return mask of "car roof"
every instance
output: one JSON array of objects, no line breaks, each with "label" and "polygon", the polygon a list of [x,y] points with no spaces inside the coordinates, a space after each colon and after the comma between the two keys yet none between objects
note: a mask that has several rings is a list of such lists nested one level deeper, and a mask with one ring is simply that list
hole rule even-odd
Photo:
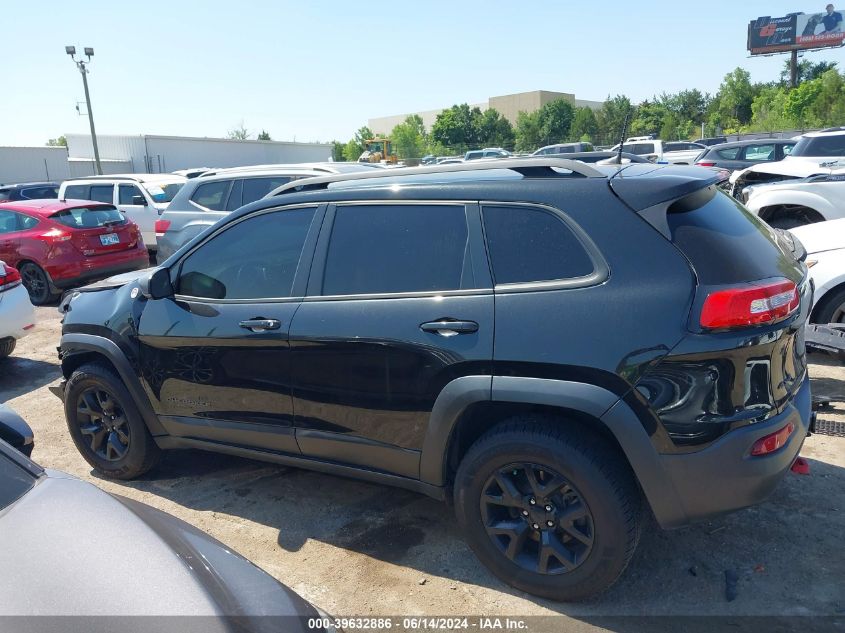
[{"label": "car roof", "polygon": [[35,200],[25,200],[0,203],[0,209],[23,212],[40,215],[50,215],[56,212],[81,206],[90,207],[95,207],[114,208],[113,204],[87,200],[73,199],[37,199]]},{"label": "car roof", "polygon": [[786,139],[759,138],[755,139],[746,139],[713,145],[708,148],[712,150],[717,149],[723,149],[733,147],[739,147],[766,142],[771,143],[786,143],[795,144],[797,140],[791,139]]},{"label": "car roof", "polygon": [[267,168],[269,169],[243,170],[229,170],[217,171],[208,175],[202,175],[190,181],[199,184],[236,178],[243,178],[266,177],[290,175],[299,175],[307,177],[315,177],[329,174],[328,172],[311,169],[289,169],[283,168],[275,169]]},{"label": "car roof", "polygon": [[0,189],[9,190],[7,189],[23,188],[27,187],[50,186],[59,186],[59,184],[55,182],[42,181],[37,181],[35,182],[17,183],[13,183],[2,185],[0,185]]},{"label": "car roof", "polygon": [[98,175],[66,180],[63,184],[81,184],[114,181],[116,182],[125,181],[131,181],[143,183],[150,182],[162,182],[183,183],[187,180],[184,176],[168,173],[155,173],[153,174],[120,174]]},{"label": "car roof", "polygon": [[831,135],[845,135],[845,127],[831,127],[833,128],[828,128],[818,131],[812,132],[808,132],[802,135],[804,137],[808,137],[812,138]]}]

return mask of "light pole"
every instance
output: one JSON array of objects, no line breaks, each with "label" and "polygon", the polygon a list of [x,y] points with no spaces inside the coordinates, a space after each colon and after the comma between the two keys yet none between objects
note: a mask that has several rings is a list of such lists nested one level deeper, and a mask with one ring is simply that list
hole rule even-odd
[{"label": "light pole", "polygon": [[65,46],[66,52],[71,58],[77,66],[82,76],[91,134],[97,174],[102,175],[102,171],[91,105],[87,79],[87,64],[91,62],[91,58],[94,54],[93,48],[87,47],[84,48],[84,53],[88,58],[87,62],[81,59],[77,61],[75,58],[76,50],[75,46]]}]

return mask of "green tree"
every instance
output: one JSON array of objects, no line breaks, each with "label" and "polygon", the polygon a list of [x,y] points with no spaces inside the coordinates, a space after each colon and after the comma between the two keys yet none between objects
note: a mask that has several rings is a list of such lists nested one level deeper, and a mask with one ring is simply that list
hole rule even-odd
[{"label": "green tree", "polygon": [[539,110],[530,113],[522,111],[518,112],[515,134],[515,149],[518,151],[533,151],[542,145],[542,138]]},{"label": "green tree", "polygon": [[617,143],[622,134],[622,130],[626,116],[632,115],[633,107],[627,96],[617,94],[614,98],[608,97],[603,104],[602,107],[596,115],[599,129],[599,137],[605,142],[614,144]]},{"label": "green tree", "polygon": [[56,138],[52,138],[47,141],[46,146],[58,146],[67,147],[67,142],[66,137],[63,135]]},{"label": "green tree", "polygon": [[420,158],[424,155],[426,148],[426,135],[424,125],[422,119],[419,115],[414,114],[407,117],[404,122],[399,124],[394,127],[390,135],[394,148],[397,153],[399,158],[406,159],[415,159]]},{"label": "green tree", "polygon": [[817,80],[821,86],[809,109],[812,116],[821,126],[836,126],[845,124],[845,79],[836,69],[828,69]]},{"label": "green tree", "polygon": [[635,115],[629,125],[629,135],[634,136],[654,135],[663,138],[661,131],[669,111],[666,106],[656,100],[652,101],[645,100],[637,107]]},{"label": "green tree", "polygon": [[587,107],[579,107],[575,109],[569,137],[571,141],[592,141],[598,133],[598,125],[595,114],[591,108]]},{"label": "green tree", "polygon": [[787,95],[784,109],[784,113],[795,121],[801,128],[819,125],[821,124],[813,111],[813,104],[822,92],[822,80],[819,79],[802,82],[798,87],[791,90]]},{"label": "green tree", "polygon": [[227,132],[227,138],[237,140],[245,140],[249,138],[248,130],[244,126],[243,120],[238,127]]},{"label": "green tree", "polygon": [[[797,71],[797,84],[799,85],[805,81],[810,81],[819,78],[828,71],[837,68],[837,62],[822,61],[815,63],[805,59],[799,61]],[[784,87],[788,87],[790,82],[791,70],[791,64],[790,60],[785,60],[783,69],[780,74],[780,84]]]},{"label": "green tree", "polygon": [[492,108],[487,108],[476,121],[478,126],[476,133],[480,145],[489,147],[490,146],[501,147],[507,149],[513,149],[515,140],[514,130],[509,120],[504,117],[496,110]]},{"label": "green tree", "polygon": [[787,96],[787,90],[780,86],[765,86],[752,102],[752,127],[757,130],[769,132],[784,130],[794,126],[795,122],[785,113],[785,107]]},{"label": "green tree", "polygon": [[434,142],[453,151],[462,152],[478,146],[480,141],[478,137],[482,115],[480,108],[470,108],[468,104],[455,105],[437,115],[431,130],[431,137]]},{"label": "green tree", "polygon": [[272,139],[269,133],[266,131],[262,129],[262,131],[258,134],[257,139],[258,140],[267,141],[271,141]]},{"label": "green tree", "polygon": [[573,118],[574,118],[574,109],[571,103],[565,99],[557,99],[543,105],[539,111],[540,133],[544,144],[551,144],[563,142],[568,139]]},{"label": "green tree", "polygon": [[343,150],[343,156],[346,161],[353,162],[357,161],[363,152],[359,143],[353,138],[348,141]]},{"label": "green tree", "polygon": [[345,144],[335,140],[336,141],[332,141],[332,160],[338,162],[342,162],[346,160],[346,158],[344,155]]},{"label": "green tree", "polygon": [[738,67],[733,71],[725,75],[716,98],[718,103],[717,108],[722,127],[736,129],[750,122],[752,115],[751,105],[756,93],[760,91],[751,84],[749,72]]}]

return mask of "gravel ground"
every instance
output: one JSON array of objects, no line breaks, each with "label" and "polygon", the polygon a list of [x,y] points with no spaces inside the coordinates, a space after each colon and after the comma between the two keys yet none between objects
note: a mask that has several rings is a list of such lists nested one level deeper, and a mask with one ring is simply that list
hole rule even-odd
[{"label": "gravel ground", "polygon": [[[810,462],[810,476],[788,474],[768,503],[709,522],[666,533],[647,522],[636,556],[621,580],[610,590],[590,603],[562,604],[537,599],[503,585],[483,568],[463,542],[445,505],[407,491],[237,458],[194,452],[171,453],[156,472],[142,480],[124,483],[99,479],[76,451],[67,433],[60,401],[46,389],[61,378],[55,350],[60,338],[60,320],[54,307],[38,308],[38,327],[0,367],[0,400],[10,403],[34,428],[36,439],[34,459],[45,467],[63,470],[104,489],[148,503],[192,523],[239,552],[326,611],[338,616],[378,615],[474,615],[497,616],[565,615],[555,621],[554,630],[635,630],[634,625],[608,624],[601,616],[636,615],[845,615],[845,549],[842,544],[845,522],[845,437],[815,435],[806,441],[802,454]],[[838,362],[814,356],[810,374],[817,380],[813,390],[845,395],[845,369]],[[725,570],[732,570],[738,575],[738,596],[732,602],[725,598]],[[820,413],[823,419],[845,420],[845,407]]]}]

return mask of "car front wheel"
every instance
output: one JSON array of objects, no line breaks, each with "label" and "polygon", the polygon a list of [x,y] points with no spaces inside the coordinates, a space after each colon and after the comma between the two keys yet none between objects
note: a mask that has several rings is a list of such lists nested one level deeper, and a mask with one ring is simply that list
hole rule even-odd
[{"label": "car front wheel", "polygon": [[601,592],[614,583],[630,561],[639,538],[640,496],[631,471],[620,457],[598,436],[580,434],[563,420],[531,416],[512,420],[493,429],[475,443],[461,462],[455,481],[455,511],[470,546],[482,562],[498,577],[514,587],[542,597],[564,601],[581,600]]}]

